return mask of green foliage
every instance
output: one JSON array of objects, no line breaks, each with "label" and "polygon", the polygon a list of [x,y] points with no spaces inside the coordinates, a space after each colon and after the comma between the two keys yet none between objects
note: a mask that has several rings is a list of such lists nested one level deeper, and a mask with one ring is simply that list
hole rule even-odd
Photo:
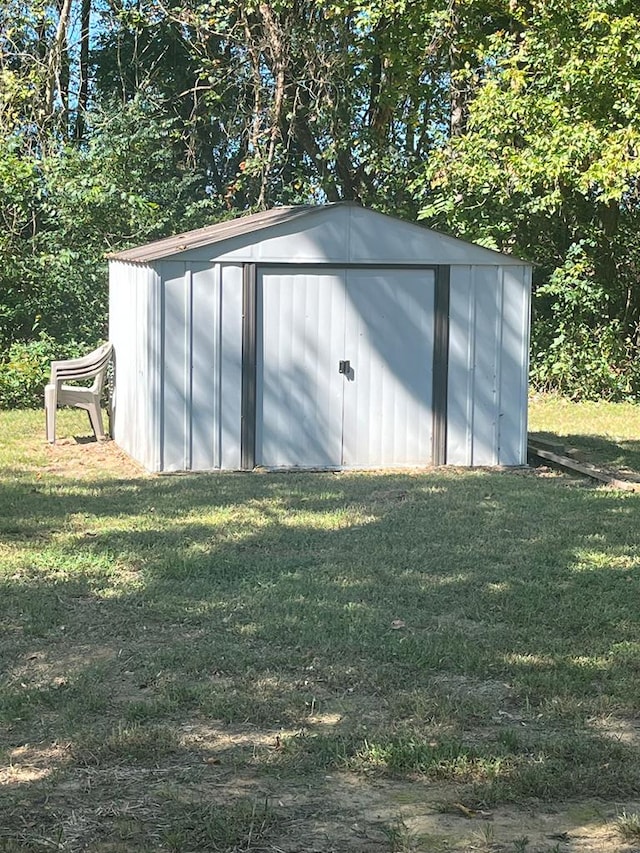
[{"label": "green foliage", "polygon": [[0,409],[33,407],[42,406],[44,387],[50,376],[50,361],[80,356],[88,351],[88,346],[73,342],[62,345],[42,331],[36,340],[25,342],[15,341],[0,360]]},{"label": "green foliage", "polygon": [[[634,343],[621,337],[619,322],[613,321],[607,324],[591,326],[584,324],[573,326],[562,321],[556,322],[542,317],[534,329],[531,380],[535,388],[544,391],[555,391],[574,399],[594,400],[601,399],[616,401],[637,399],[640,389],[640,370],[636,362]],[[545,337],[552,338],[550,346],[546,350],[541,344]]]},{"label": "green foliage", "polygon": [[[94,116],[91,141],[86,147],[62,146],[54,153],[18,154],[19,139],[0,158],[0,208],[8,225],[0,239],[0,356],[14,344],[31,341],[43,332],[46,340],[53,339],[63,347],[77,340],[88,341],[90,348],[107,335],[107,272],[106,253],[119,247],[144,242],[171,231],[178,231],[201,225],[220,215],[219,208],[211,204],[204,189],[205,177],[181,168],[171,144],[175,129],[173,121],[160,118],[143,100],[136,100],[115,114],[105,111]],[[25,400],[31,399],[31,390],[25,389]]]},{"label": "green foliage", "polygon": [[551,388],[573,396],[621,398],[637,394],[640,389],[636,368],[640,306],[637,293],[640,165],[637,156],[640,137],[637,104],[640,97],[640,72],[637,62],[640,40],[639,18],[625,2],[600,3],[596,1],[510,3],[511,25],[486,32],[474,43],[470,65],[475,79],[465,132],[451,139],[437,151],[414,186],[426,196],[421,215],[431,223],[504,251],[536,261],[532,363],[532,379],[539,388]]},{"label": "green foliage", "polygon": [[583,241],[572,246],[568,252],[566,262],[555,270],[544,285],[538,288],[536,295],[537,317],[533,327],[531,363],[531,377],[535,386],[541,390],[554,390],[573,398],[621,400],[634,398],[640,391],[640,366],[636,365],[634,341],[625,337],[619,318],[605,316],[610,302],[610,295],[598,279],[591,255],[592,246]]},{"label": "green foliage", "polygon": [[429,0],[423,3],[298,0],[156,4],[143,0],[134,7],[105,7],[86,24],[92,0],[70,0],[57,6],[0,1],[0,358],[14,342],[29,342],[43,332],[63,344],[79,338],[93,343],[106,335],[106,253],[269,205],[357,199],[374,208],[424,221],[481,244],[535,261],[532,375],[536,385],[576,396],[622,398],[640,393],[635,362],[640,339],[640,110],[640,16],[630,0]]}]

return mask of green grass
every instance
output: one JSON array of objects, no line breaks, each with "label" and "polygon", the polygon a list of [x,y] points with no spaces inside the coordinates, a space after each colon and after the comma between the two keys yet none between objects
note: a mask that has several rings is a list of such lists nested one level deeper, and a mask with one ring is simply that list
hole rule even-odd
[{"label": "green grass", "polygon": [[[44,445],[40,413],[0,414],[0,757],[9,774],[0,794],[0,850],[123,850],[265,850],[282,833],[305,834],[306,820],[281,791],[313,790],[320,799],[313,812],[330,819],[331,774],[339,772],[363,779],[418,778],[455,787],[457,798],[473,806],[596,797],[620,799],[640,794],[640,761],[636,743],[608,735],[611,725],[624,726],[640,714],[640,496],[523,472],[451,471],[389,473],[145,476],[123,461],[112,445]],[[553,401],[532,409],[532,426],[559,434],[588,435],[594,421],[579,407],[553,430]],[[83,418],[62,412],[61,434],[87,433]],[[410,841],[387,828],[387,849],[405,849]],[[610,428],[621,443],[623,417]]]},{"label": "green grass", "polygon": [[640,405],[587,401],[578,403],[553,395],[535,395],[530,402],[529,417],[529,429],[532,433],[557,440],[567,448],[577,450],[576,456],[597,465],[612,468],[627,468],[640,473]]},{"label": "green grass", "polygon": [[640,815],[637,813],[627,813],[624,809],[617,819],[616,829],[622,838],[630,842],[637,842],[640,838]]}]

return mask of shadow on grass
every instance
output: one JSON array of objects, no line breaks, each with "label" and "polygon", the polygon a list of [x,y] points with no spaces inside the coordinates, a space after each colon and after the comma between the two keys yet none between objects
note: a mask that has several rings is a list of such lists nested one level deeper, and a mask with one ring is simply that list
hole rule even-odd
[{"label": "shadow on grass", "polygon": [[636,440],[622,439],[616,442],[598,435],[578,434],[563,435],[546,431],[544,432],[532,432],[531,436],[550,440],[565,448],[565,452],[573,450],[575,458],[599,466],[615,469],[627,469],[640,473],[640,438]]},{"label": "shadow on grass", "polygon": [[[636,743],[615,743],[588,726],[592,717],[611,714],[633,719],[640,711],[640,654],[638,496],[514,474],[441,471],[421,474],[207,475],[101,482],[19,479],[0,484],[1,532],[11,564],[2,581],[4,685],[0,701],[4,753],[10,757],[28,741],[70,743],[70,764],[84,767],[90,754],[107,767],[123,762],[153,766],[206,758],[208,746],[161,735],[191,725],[289,731],[280,750],[253,747],[228,761],[268,773],[314,773],[335,767],[421,774],[474,784],[478,801],[578,795],[621,796],[640,791],[640,763]],[[116,734],[133,730],[133,742]]]}]

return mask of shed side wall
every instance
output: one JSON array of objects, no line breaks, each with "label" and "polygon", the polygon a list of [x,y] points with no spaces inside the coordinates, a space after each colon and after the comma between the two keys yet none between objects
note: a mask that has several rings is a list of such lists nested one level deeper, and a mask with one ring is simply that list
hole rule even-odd
[{"label": "shed side wall", "polygon": [[500,342],[502,299],[502,285],[500,267],[471,267],[475,291],[475,322],[470,332],[475,336],[475,348],[473,402],[474,409],[471,464],[489,466],[498,464],[499,454],[498,432],[500,376]]},{"label": "shed side wall", "polygon": [[150,470],[158,470],[158,447],[154,400],[155,363],[159,342],[155,333],[157,325],[154,313],[156,309],[154,297],[155,273],[150,267],[112,261],[109,270],[109,338],[114,345],[115,371],[113,410],[113,438],[130,456]]},{"label": "shed side wall", "polygon": [[473,404],[474,382],[475,338],[473,331],[475,327],[475,289],[473,285],[472,266],[451,266],[450,273],[449,341],[447,427],[447,446],[446,459],[449,464],[460,465],[470,465],[472,457],[472,445],[474,408]]},{"label": "shed side wall", "polygon": [[529,302],[530,284],[530,268],[521,266],[483,266],[457,265],[451,268],[447,448],[447,463],[457,465],[517,465],[526,463]]},{"label": "shed side wall", "polygon": [[242,286],[242,266],[168,261],[158,265],[161,278],[163,348],[160,404],[161,471],[189,470],[236,469],[240,467]]},{"label": "shed side wall", "polygon": [[219,266],[212,268],[202,264],[193,264],[191,268],[190,293],[192,333],[189,340],[191,351],[187,369],[191,374],[188,448],[190,457],[190,468],[194,470],[207,470],[220,467],[220,446],[218,425],[220,420],[220,295]]},{"label": "shed side wall", "polygon": [[530,310],[531,267],[502,267],[503,282],[503,303],[502,328],[500,406],[499,429],[499,461],[501,465],[516,465],[525,464],[527,460],[527,430]]},{"label": "shed side wall", "polygon": [[220,376],[220,467],[225,470],[238,470],[241,466],[242,371],[242,305],[243,275],[242,266],[222,264],[221,269],[221,341],[220,346],[221,358],[219,366]]},{"label": "shed side wall", "polygon": [[190,466],[189,437],[187,427],[190,415],[191,387],[188,362],[191,336],[191,275],[187,276],[186,264],[167,263],[160,266],[163,302],[162,309],[163,343],[162,378],[161,454],[161,471],[188,470]]}]

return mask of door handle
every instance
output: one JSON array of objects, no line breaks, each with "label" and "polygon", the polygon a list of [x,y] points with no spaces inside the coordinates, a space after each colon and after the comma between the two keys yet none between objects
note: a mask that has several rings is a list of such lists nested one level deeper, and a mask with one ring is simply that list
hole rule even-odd
[{"label": "door handle", "polygon": [[350,360],[339,360],[339,373],[345,375],[349,375],[351,369]]}]

